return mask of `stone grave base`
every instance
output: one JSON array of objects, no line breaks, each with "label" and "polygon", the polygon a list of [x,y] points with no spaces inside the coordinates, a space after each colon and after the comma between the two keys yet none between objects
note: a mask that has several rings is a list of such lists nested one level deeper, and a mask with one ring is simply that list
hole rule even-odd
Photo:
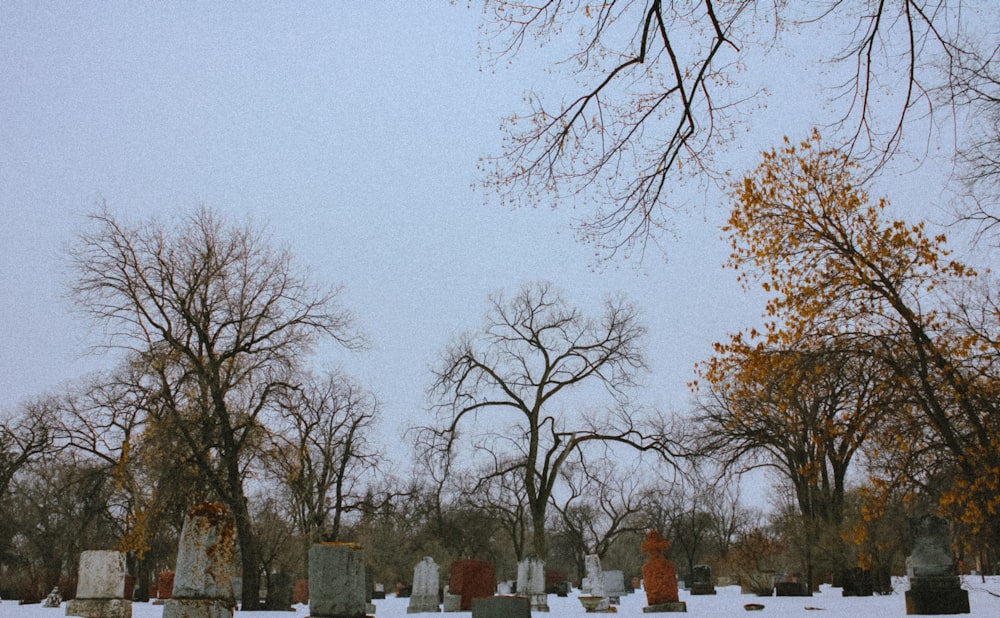
[{"label": "stone grave base", "polygon": [[712,584],[693,584],[690,590],[690,595],[713,595],[717,594],[717,592]]},{"label": "stone grave base", "polygon": [[472,599],[472,618],[530,618],[532,610],[528,597],[506,596],[492,596],[494,597]]},{"label": "stone grave base", "polygon": [[643,613],[655,613],[678,612],[686,612],[686,603],[678,601],[679,602],[671,602],[651,605],[643,608]]},{"label": "stone grave base", "polygon": [[911,590],[905,592],[906,615],[960,614],[970,613],[968,591],[961,589],[952,589],[948,590],[939,589]]},{"label": "stone grave base", "polygon": [[812,596],[812,592],[807,583],[803,582],[777,582],[774,587],[776,596],[781,597],[805,597]]},{"label": "stone grave base", "polygon": [[66,616],[80,616],[86,618],[132,618],[132,604],[130,600],[122,599],[75,599],[67,602],[66,611]]},{"label": "stone grave base", "polygon": [[417,613],[440,612],[441,608],[438,602],[437,595],[414,595],[410,597],[410,601],[407,609],[407,613]]},{"label": "stone grave base", "polygon": [[443,612],[457,612],[461,611],[461,595],[456,595],[445,593],[443,596]]},{"label": "stone grave base", "polygon": [[162,618],[233,618],[233,606],[220,600],[214,599],[184,599],[173,598],[165,600]]},{"label": "stone grave base", "polygon": [[537,594],[531,594],[527,597],[529,601],[530,609],[533,612],[549,612],[550,609],[547,603],[547,594],[543,593],[539,593]]}]

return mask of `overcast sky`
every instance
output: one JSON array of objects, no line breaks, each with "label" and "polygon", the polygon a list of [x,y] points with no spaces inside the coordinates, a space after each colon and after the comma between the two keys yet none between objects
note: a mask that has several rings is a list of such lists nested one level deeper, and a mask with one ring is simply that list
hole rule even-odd
[{"label": "overcast sky", "polygon": [[[321,280],[344,286],[344,300],[373,344],[369,350],[355,354],[325,348],[315,363],[342,367],[379,395],[390,432],[425,421],[428,368],[453,335],[480,325],[488,292],[538,279],[552,280],[572,302],[594,310],[605,295],[622,291],[639,305],[649,330],[645,400],[667,410],[685,407],[694,362],[709,355],[712,342],[759,320],[763,299],[740,292],[732,272],[721,269],[727,252],[717,227],[725,215],[721,194],[710,190],[683,196],[691,213],[677,217],[677,238],[663,238],[665,254],[595,266],[594,249],[573,238],[573,209],[509,210],[493,204],[478,185],[478,159],[499,152],[501,116],[520,110],[523,93],[550,85],[542,65],[529,59],[493,68],[480,56],[480,9],[442,2],[328,3],[0,3],[0,234],[0,411],[10,412],[23,400],[48,392],[114,359],[88,353],[95,337],[66,300],[67,250],[99,202],[125,218],[179,217],[204,204],[237,221],[252,216]],[[772,92],[766,106],[752,107],[733,160],[755,164],[754,153],[778,143],[783,134],[804,138],[827,95],[805,79],[822,74],[818,67],[801,66],[805,51],[785,48],[770,51],[773,72],[757,76]],[[935,197],[941,191],[924,169],[899,180],[899,192]]]}]

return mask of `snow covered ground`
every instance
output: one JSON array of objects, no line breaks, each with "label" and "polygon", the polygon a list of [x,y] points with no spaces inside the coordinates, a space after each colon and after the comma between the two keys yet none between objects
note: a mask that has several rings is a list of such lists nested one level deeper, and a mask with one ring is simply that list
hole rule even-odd
[{"label": "snow covered ground", "polygon": [[[824,587],[812,597],[778,597],[764,598],[740,594],[739,587],[721,587],[715,596],[691,596],[682,590],[680,599],[687,603],[688,615],[694,616],[717,617],[745,615],[749,617],[814,618],[857,618],[862,617],[893,618],[906,616],[903,592],[907,587],[904,579],[896,583],[896,592],[892,595],[868,597],[842,597],[839,589]],[[1000,595],[1000,581],[1000,577],[988,578],[985,585],[980,577],[965,577],[962,584],[970,593],[971,616],[990,617],[1000,616]],[[18,605],[16,601],[3,601],[0,605],[0,618],[55,618],[65,615],[65,603],[61,609],[45,609],[39,605]],[[559,598],[554,595],[549,595],[550,617],[583,617],[585,613],[574,592],[569,598]],[[408,599],[391,597],[376,601],[376,618],[402,618],[407,616]],[[618,611],[620,615],[641,616],[646,597],[641,591],[622,597]],[[309,614],[307,606],[297,606],[295,612],[237,612],[237,616],[257,618],[303,618]],[[149,604],[134,604],[133,618],[161,618],[162,607]],[[746,613],[742,606],[747,603],[761,603],[766,607],[760,612]],[[448,616],[469,616],[471,612],[457,612]]]}]

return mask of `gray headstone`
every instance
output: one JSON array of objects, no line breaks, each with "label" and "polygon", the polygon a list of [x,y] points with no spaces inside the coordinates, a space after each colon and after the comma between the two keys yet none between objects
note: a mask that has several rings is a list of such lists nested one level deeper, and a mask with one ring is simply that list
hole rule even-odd
[{"label": "gray headstone", "polygon": [[949,524],[946,519],[935,516],[924,516],[911,519],[911,527],[913,550],[910,556],[911,570],[910,575],[915,578],[930,577],[955,576],[954,563],[951,551],[951,541]]},{"label": "gray headstone", "polygon": [[518,566],[517,594],[528,598],[532,611],[549,612],[545,587],[544,562],[538,558],[530,557],[521,561]]},{"label": "gray headstone", "polygon": [[438,602],[439,594],[439,567],[431,557],[424,557],[414,568],[412,591],[407,611],[409,613],[436,612],[440,611],[440,606]]},{"label": "gray headstone", "polygon": [[451,594],[448,587],[446,585],[443,595],[443,612],[456,612],[461,611],[461,603],[462,599],[461,595]]},{"label": "gray headstone", "polygon": [[365,616],[368,606],[366,599],[366,577],[362,550],[350,544],[334,543],[313,544],[309,552],[309,572],[310,592],[309,605],[310,615],[314,618],[359,618]]},{"label": "gray headstone", "polygon": [[913,550],[907,561],[910,589],[905,594],[907,615],[946,614],[970,613],[968,592],[962,589],[960,579],[955,571],[951,550],[951,540],[948,520],[930,515],[910,519]]},{"label": "gray headstone", "polygon": [[609,604],[619,604],[621,596],[626,594],[623,571],[619,570],[608,570],[603,572],[604,591],[609,600]]},{"label": "gray headstone", "polygon": [[474,599],[472,603],[472,618],[530,618],[532,610],[528,598],[524,597],[504,596],[496,596],[486,598]]},{"label": "gray headstone", "polygon": [[701,565],[695,565],[692,570],[692,581],[690,591],[691,595],[715,595],[716,591],[714,586],[711,567],[703,564]]}]

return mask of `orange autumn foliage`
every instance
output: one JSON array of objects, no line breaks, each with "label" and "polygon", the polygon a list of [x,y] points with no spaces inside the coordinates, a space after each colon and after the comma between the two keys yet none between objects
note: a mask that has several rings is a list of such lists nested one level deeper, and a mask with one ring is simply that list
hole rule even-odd
[{"label": "orange autumn foliage", "polygon": [[[930,233],[923,222],[912,223],[890,218],[887,199],[872,200],[865,190],[866,172],[845,154],[825,145],[816,131],[797,146],[786,139],[782,147],[763,154],[763,162],[733,186],[734,207],[724,229],[732,245],[728,266],[737,270],[744,285],[759,284],[768,295],[763,332],[738,333],[715,347],[715,356],[701,367],[701,376],[716,386],[738,366],[736,392],[750,388],[756,370],[741,363],[769,351],[847,350],[879,362],[900,394],[886,426],[919,437],[922,453],[933,453],[934,474],[947,480],[947,488],[938,495],[940,508],[978,532],[988,531],[1000,518],[1000,410],[997,403],[1000,392],[1000,311],[987,290],[977,299],[968,293],[973,283],[982,284],[983,276],[952,257],[944,235]],[[899,461],[915,461],[892,435],[880,435],[877,446],[880,458],[899,453]]]}]

